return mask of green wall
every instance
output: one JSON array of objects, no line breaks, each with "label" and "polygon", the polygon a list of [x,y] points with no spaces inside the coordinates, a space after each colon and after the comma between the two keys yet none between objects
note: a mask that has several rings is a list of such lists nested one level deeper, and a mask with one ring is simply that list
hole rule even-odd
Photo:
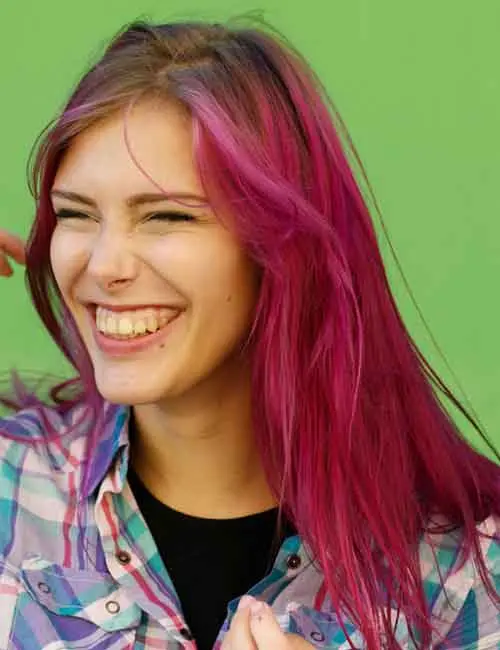
[{"label": "green wall", "polygon": [[[26,237],[34,211],[24,178],[27,158],[34,139],[63,102],[70,88],[108,39],[122,24],[140,16],[161,20],[188,18],[220,19],[254,9],[284,32],[303,52],[324,81],[348,127],[371,180],[393,244],[415,298],[435,338],[484,426],[496,444],[500,446],[500,309],[498,300],[500,273],[500,205],[497,176],[500,170],[499,80],[500,4],[497,0],[419,0],[311,0],[305,3],[282,0],[264,0],[261,4],[231,0],[181,0],[160,1],[86,0],[80,3],[4,0],[0,7],[2,38],[0,42],[1,97],[0,142],[0,225]],[[66,374],[67,366],[39,324],[28,299],[20,269],[12,279],[1,281],[0,372],[14,366],[22,371]],[[385,242],[381,243],[398,301],[414,338],[452,387],[458,386],[426,331],[408,295]],[[476,440],[467,426],[464,432]]]}]

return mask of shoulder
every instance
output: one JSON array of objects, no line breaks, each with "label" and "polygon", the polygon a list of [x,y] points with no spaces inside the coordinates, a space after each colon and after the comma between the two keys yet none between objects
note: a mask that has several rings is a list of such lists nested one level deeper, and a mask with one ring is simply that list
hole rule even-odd
[{"label": "shoulder", "polygon": [[500,643],[500,607],[492,598],[491,589],[487,588],[483,577],[488,578],[496,595],[500,598],[500,517],[493,514],[476,526],[479,553],[486,569],[486,577],[474,553],[465,558],[463,551],[463,532],[459,529],[449,532],[426,534],[422,539],[419,550],[424,588],[439,638],[447,640],[445,647],[452,647],[456,649],[497,648]]},{"label": "shoulder", "polygon": [[[0,557],[20,557],[31,538],[40,540],[40,536],[53,539],[57,527],[55,522],[67,521],[79,497],[81,482],[85,466],[88,435],[95,425],[95,413],[84,404],[79,404],[63,412],[42,405],[21,410],[14,415],[0,419],[0,518],[2,522],[0,529]],[[103,403],[103,413],[108,408]]]},{"label": "shoulder", "polygon": [[0,466],[3,472],[9,467],[20,471],[34,471],[51,474],[75,468],[84,455],[83,443],[93,422],[88,406],[82,403],[64,411],[42,404],[24,409],[11,416],[0,418]]}]

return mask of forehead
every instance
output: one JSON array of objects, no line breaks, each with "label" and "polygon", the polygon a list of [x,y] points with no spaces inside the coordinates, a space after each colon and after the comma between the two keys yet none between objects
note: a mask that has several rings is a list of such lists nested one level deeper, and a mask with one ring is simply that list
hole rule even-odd
[{"label": "forehead", "polygon": [[[166,191],[187,192],[202,192],[193,154],[193,143],[191,119],[186,109],[172,102],[150,100],[139,103],[127,114],[123,111],[100,120],[73,138],[59,166],[53,186],[91,194],[99,200],[114,192],[145,192],[158,191],[158,185]],[[153,182],[147,176],[152,176]]]}]

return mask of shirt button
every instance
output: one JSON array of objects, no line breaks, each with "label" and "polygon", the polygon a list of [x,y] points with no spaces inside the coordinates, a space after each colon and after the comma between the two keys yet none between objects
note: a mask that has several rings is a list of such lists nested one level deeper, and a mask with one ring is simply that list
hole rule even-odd
[{"label": "shirt button", "polygon": [[301,559],[299,555],[294,553],[288,556],[286,562],[288,568],[292,570],[294,570],[300,567],[301,563]]},{"label": "shirt button", "polygon": [[179,630],[180,635],[186,640],[191,641],[192,641],[194,637],[188,628],[183,628]]},{"label": "shirt button", "polygon": [[39,582],[37,586],[38,586],[38,588],[41,592],[47,594],[51,592],[50,588],[47,584],[43,582]]},{"label": "shirt button", "polygon": [[106,610],[111,614],[117,614],[120,610],[120,605],[117,601],[111,600],[112,601],[108,601],[105,605]]},{"label": "shirt button", "polygon": [[120,550],[116,553],[116,557],[119,562],[124,565],[129,564],[131,561],[131,554],[124,550]]}]

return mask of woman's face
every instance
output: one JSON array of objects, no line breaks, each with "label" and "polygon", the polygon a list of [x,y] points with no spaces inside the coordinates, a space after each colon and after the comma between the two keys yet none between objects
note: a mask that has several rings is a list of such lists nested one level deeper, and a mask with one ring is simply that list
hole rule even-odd
[{"label": "woman's face", "polygon": [[159,186],[168,193],[196,195],[201,202],[205,196],[194,164],[190,118],[180,107],[172,103],[145,102],[135,107],[128,120],[128,134],[132,152],[154,183],[134,165],[126,147],[122,115],[113,116],[93,126],[75,138],[62,161],[53,184],[52,201],[58,219],[51,243],[51,263],[58,286],[83,338],[93,363],[98,389],[108,401],[129,404],[151,403],[183,394],[194,386],[220,372],[226,366],[242,367],[238,353],[249,332],[258,293],[258,272],[233,236],[207,206],[187,207],[161,196]]}]

